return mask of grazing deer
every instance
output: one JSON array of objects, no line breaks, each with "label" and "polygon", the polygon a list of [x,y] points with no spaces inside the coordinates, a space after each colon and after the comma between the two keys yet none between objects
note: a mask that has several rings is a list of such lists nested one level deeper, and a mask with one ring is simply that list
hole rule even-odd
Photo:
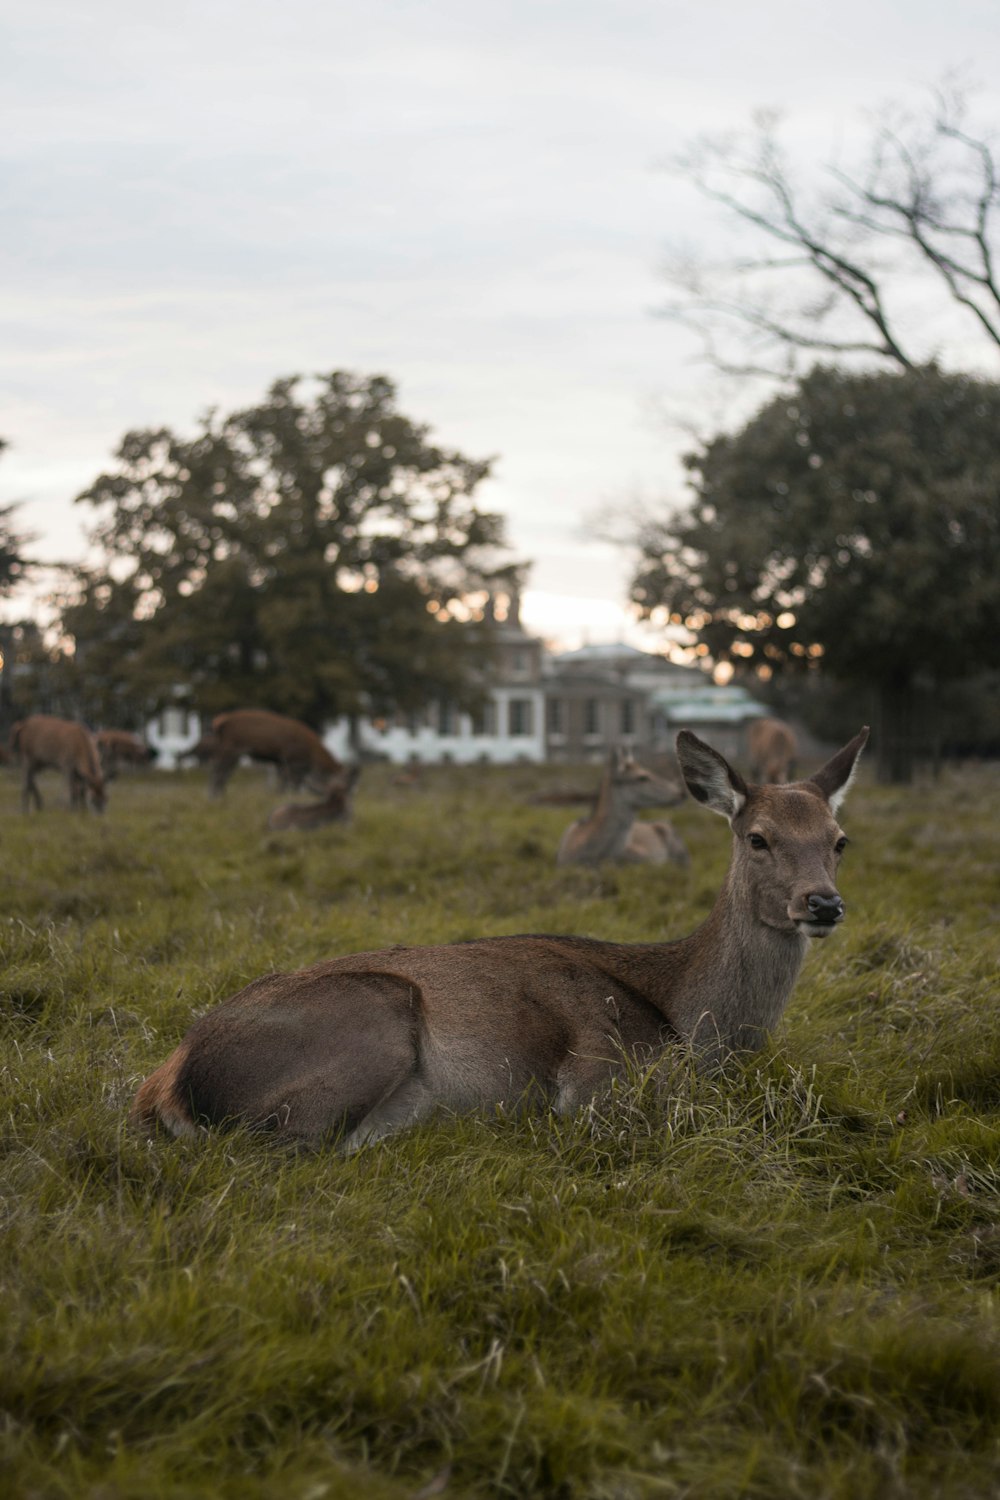
[{"label": "grazing deer", "polygon": [[798,751],[796,736],[790,726],[783,721],[772,718],[752,720],[748,730],[748,745],[752,776],[760,783],[785,784],[793,779],[794,762]]},{"label": "grazing deer", "polygon": [[20,756],[24,767],[22,806],[27,813],[32,799],[40,812],[43,804],[35,779],[38,770],[49,768],[62,771],[67,778],[71,808],[85,808],[88,789],[94,810],[103,811],[106,803],[105,786],[94,738],[82,724],[38,713],[16,723],[11,732],[11,749]]},{"label": "grazing deer", "polygon": [[557,852],[557,864],[597,864],[603,862],[689,864],[689,855],[680,837],[667,822],[648,823],[636,821],[634,814],[643,807],[674,805],[684,800],[684,790],[679,783],[657,776],[638,763],[627,749],[617,748],[610,753],[592,812],[588,818],[576,821],[565,831]]},{"label": "grazing deer", "polygon": [[787,787],[749,786],[722,756],[687,730],[678,735],[678,757],[688,789],[699,802],[729,820],[734,834],[730,867],[711,913],[692,935],[671,943],[618,943],[571,936],[511,936],[342,956],[295,973],[263,976],[197,1020],[169,1058],[141,1085],[131,1109],[134,1124],[191,1134],[199,1125],[246,1124],[298,1140],[337,1135],[347,1151],[424,1119],[438,1107],[459,1111],[513,1105],[532,1096],[568,1113],[600,1092],[629,1059],[648,1061],[678,1042],[689,1045],[703,1064],[713,1065],[732,1050],[758,1047],[779,1019],[795,984],[810,938],[827,937],[845,914],[834,880],[845,838],[835,818],[868,733],[866,728],[809,780]]},{"label": "grazing deer", "polygon": [[135,735],[125,731],[110,729],[98,730],[94,736],[105,781],[110,781],[116,777],[121,766],[139,767],[147,765],[157,756],[157,751]]},{"label": "grazing deer", "polygon": [[343,771],[341,763],[328,752],[317,734],[301,721],[265,710],[247,709],[221,714],[212,721],[211,730],[188,752],[209,763],[209,792],[214,798],[221,795],[242,756],[277,766],[282,785],[294,788],[304,785],[317,795],[325,794],[330,779]]},{"label": "grazing deer", "polygon": [[267,828],[277,831],[292,829],[313,829],[335,821],[347,822],[351,814],[351,799],[360,774],[360,766],[347,767],[339,776],[331,778],[326,797],[319,802],[306,804],[289,803],[274,809],[268,819]]}]

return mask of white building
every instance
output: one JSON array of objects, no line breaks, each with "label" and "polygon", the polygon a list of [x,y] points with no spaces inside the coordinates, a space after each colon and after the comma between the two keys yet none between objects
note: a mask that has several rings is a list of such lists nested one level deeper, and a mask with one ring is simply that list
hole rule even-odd
[{"label": "white building", "polygon": [[[443,700],[418,713],[361,721],[356,731],[362,752],[395,763],[498,763],[599,760],[622,739],[657,752],[670,749],[676,729],[687,726],[707,735],[727,754],[735,754],[746,721],[768,711],[737,686],[717,687],[704,672],[625,645],[596,645],[561,654],[549,653],[540,639],[527,634],[521,626],[516,595],[504,620],[495,623],[495,676],[480,711],[472,715]],[[170,705],[146,726],[146,737],[158,752],[157,766],[170,770],[202,734],[202,721],[195,711]],[[354,759],[349,721],[344,717],[327,726],[322,736],[327,748],[342,761]]]}]

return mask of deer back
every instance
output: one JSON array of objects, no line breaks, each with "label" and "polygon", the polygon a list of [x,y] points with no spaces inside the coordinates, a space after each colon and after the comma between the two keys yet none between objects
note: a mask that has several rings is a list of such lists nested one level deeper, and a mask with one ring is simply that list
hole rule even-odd
[{"label": "deer back", "polygon": [[247,709],[221,714],[213,720],[211,728],[216,752],[228,756],[248,755],[254,758],[280,763],[301,764],[313,771],[332,775],[342,769],[340,762],[327,751],[320,738],[309,726],[297,720],[265,710]]},{"label": "deer back", "polygon": [[273,831],[316,828],[332,822],[349,820],[351,814],[353,793],[360,775],[360,767],[352,766],[330,779],[326,796],[316,803],[293,803],[285,804],[273,810],[268,819],[267,826]]}]

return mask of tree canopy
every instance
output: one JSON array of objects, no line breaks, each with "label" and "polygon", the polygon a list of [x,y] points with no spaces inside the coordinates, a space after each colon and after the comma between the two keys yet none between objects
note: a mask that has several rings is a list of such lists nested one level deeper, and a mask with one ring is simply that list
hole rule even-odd
[{"label": "tree canopy", "polygon": [[428,429],[400,413],[392,381],[337,371],[309,383],[297,376],[276,381],[260,404],[225,416],[211,410],[192,439],[165,428],[128,432],[116,453],[116,468],[101,475],[77,499],[97,512],[91,539],[102,552],[99,566],[80,568],[61,612],[92,713],[107,717],[125,698],[149,707],[184,691],[205,710],[260,703],[316,723],[333,714],[415,709],[436,695],[468,700],[474,689],[475,634],[459,621],[468,592],[513,566],[503,562],[504,531],[501,517],[478,507],[472,496],[491,466],[432,443]]},{"label": "tree canopy", "polygon": [[[0,506],[0,594],[6,594],[23,579],[32,565],[24,554],[30,538],[16,529],[14,515],[18,507],[16,503]],[[9,444],[0,438],[0,455]]]},{"label": "tree canopy", "polygon": [[643,527],[632,596],[647,615],[658,612],[687,627],[715,661],[729,661],[767,677],[775,670],[819,665],[842,681],[873,690],[879,712],[884,772],[896,778],[908,771],[908,707],[918,686],[944,684],[1000,663],[1000,453],[1000,385],[927,367],[898,373],[853,373],[818,367],[786,394],[772,400],[739,431],[712,439],[686,459],[695,497],[688,508]]}]

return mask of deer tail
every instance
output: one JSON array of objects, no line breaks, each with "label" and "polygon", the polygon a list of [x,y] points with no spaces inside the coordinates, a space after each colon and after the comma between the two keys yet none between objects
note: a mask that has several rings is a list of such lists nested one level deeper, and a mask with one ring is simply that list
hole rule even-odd
[{"label": "deer tail", "polygon": [[180,1046],[158,1069],[147,1078],[136,1093],[129,1115],[130,1123],[136,1128],[150,1134],[158,1125],[177,1136],[196,1134],[196,1126],[189,1106],[182,1096],[178,1086],[179,1074],[187,1052]]}]

